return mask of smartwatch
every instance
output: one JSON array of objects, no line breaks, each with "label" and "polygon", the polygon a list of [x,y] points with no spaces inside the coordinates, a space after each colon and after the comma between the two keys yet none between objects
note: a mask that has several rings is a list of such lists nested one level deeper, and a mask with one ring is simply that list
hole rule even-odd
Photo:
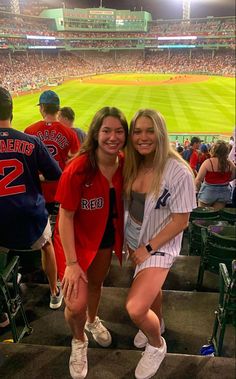
[{"label": "smartwatch", "polygon": [[151,253],[153,250],[152,246],[151,246],[149,242],[146,246],[145,244],[146,250],[149,252],[147,253]]}]

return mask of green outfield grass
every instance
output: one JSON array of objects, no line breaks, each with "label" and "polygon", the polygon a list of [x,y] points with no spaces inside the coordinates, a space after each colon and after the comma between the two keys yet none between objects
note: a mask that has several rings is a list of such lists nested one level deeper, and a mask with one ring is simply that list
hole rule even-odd
[{"label": "green outfield grass", "polygon": [[[96,79],[113,80],[117,80],[117,84],[100,84],[84,83],[79,80],[68,81],[58,87],[52,88],[59,94],[61,101],[61,106],[70,106],[76,111],[76,124],[86,131],[95,112],[105,106],[115,106],[121,109],[127,115],[128,121],[139,108],[153,108],[159,110],[166,118],[168,131],[175,133],[202,133],[231,134],[235,123],[235,82],[233,78],[217,77],[209,77],[209,79],[201,82],[191,83],[162,84],[154,86],[150,85],[142,85],[142,81],[148,82],[168,80],[171,75],[135,74],[121,74],[113,75],[109,74],[102,76],[96,76]],[[25,127],[41,118],[37,104],[40,93],[29,94],[22,96],[14,97],[14,118],[13,125],[16,129],[23,130]],[[125,84],[120,84],[121,81],[133,81],[135,85]]]}]

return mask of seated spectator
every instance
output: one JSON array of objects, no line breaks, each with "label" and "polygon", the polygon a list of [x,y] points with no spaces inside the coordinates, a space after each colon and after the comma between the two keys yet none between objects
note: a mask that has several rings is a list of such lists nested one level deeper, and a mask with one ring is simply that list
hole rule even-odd
[{"label": "seated spectator", "polygon": [[47,180],[58,180],[61,174],[61,170],[56,162],[51,156],[42,142],[36,137],[27,135],[12,128],[11,125],[13,106],[11,95],[6,89],[0,86],[0,157],[1,167],[0,178],[2,184],[0,188],[0,251],[8,253],[11,250],[38,250],[42,249],[42,265],[48,279],[51,293],[50,302],[50,308],[54,309],[59,308],[62,302],[62,295],[59,287],[57,289],[57,274],[54,250],[51,239],[51,230],[44,199],[42,195],[39,176],[40,171]]},{"label": "seated spectator", "polygon": [[228,160],[228,144],[224,141],[218,140],[212,147],[210,152],[211,158],[205,160],[200,168],[200,169],[195,180],[197,191],[199,191],[198,196],[198,207],[212,206],[216,209],[224,208],[226,204],[230,202],[231,198],[231,187],[229,182],[235,178],[235,166],[232,161]]},{"label": "seated spectator", "polygon": [[58,117],[59,122],[65,126],[66,126],[70,128],[75,131],[81,145],[83,143],[86,137],[86,133],[81,129],[77,127],[74,127],[75,114],[72,108],[68,107],[64,107],[60,109]]}]

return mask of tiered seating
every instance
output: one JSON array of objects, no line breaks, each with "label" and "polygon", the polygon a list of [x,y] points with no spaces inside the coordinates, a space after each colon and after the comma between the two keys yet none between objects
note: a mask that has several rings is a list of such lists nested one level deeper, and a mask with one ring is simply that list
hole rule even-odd
[{"label": "tiered seating", "polygon": [[207,270],[219,274],[219,264],[224,262],[229,271],[231,268],[232,262],[236,257],[236,226],[227,226],[211,225],[206,229],[201,228],[202,242],[202,251],[197,283],[197,289],[200,289],[203,281],[204,271]]},{"label": "tiered seating", "polygon": [[[14,342],[19,342],[23,338],[25,334],[29,334],[33,331],[29,324],[25,312],[19,290],[19,283],[17,279],[18,278],[19,256],[12,257],[14,258],[7,260],[7,253],[0,252],[0,312],[6,312],[9,318],[12,335]],[[17,327],[16,319],[19,313],[21,317],[21,321],[23,321],[23,327]]]}]

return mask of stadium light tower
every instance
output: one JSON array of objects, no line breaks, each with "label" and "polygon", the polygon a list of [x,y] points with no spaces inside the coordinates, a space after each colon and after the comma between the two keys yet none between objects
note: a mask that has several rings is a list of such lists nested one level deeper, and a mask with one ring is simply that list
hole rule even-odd
[{"label": "stadium light tower", "polygon": [[191,7],[190,6],[191,0],[183,0],[183,20],[189,20],[190,18],[190,11]]},{"label": "stadium light tower", "polygon": [[20,9],[19,0],[11,0],[10,2],[11,12],[17,14],[21,13],[20,12]]}]

